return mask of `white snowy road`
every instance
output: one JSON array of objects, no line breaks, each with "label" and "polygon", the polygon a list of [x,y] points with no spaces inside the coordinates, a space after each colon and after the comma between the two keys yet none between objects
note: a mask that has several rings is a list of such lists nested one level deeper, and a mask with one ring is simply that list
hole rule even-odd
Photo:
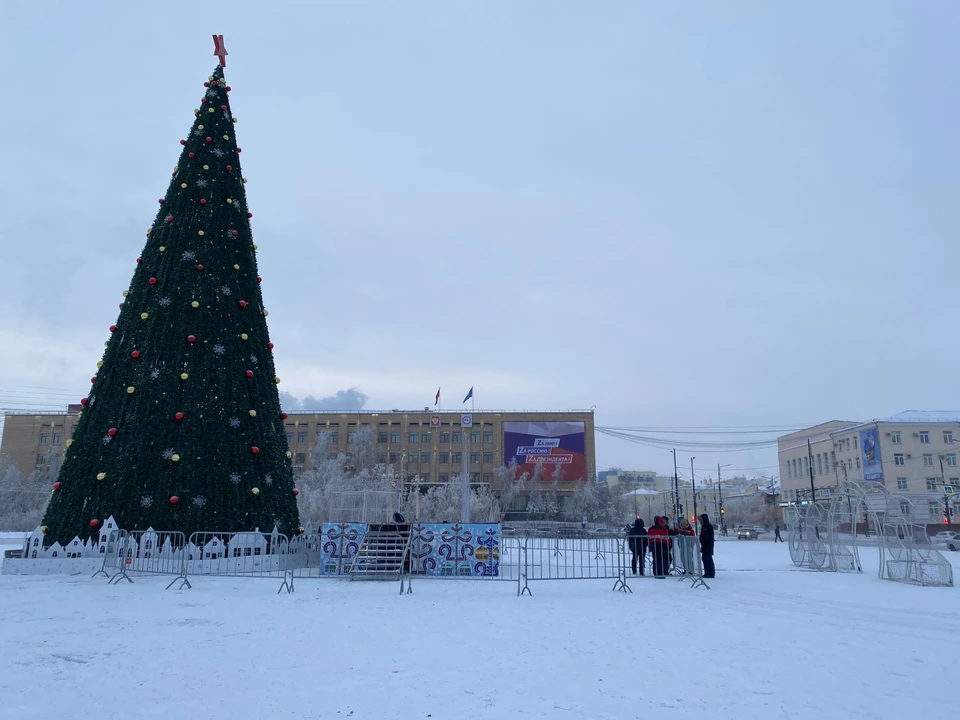
[{"label": "white snowy road", "polygon": [[0,576],[0,693],[4,716],[19,720],[81,717],[204,720],[486,718],[715,718],[760,719],[946,717],[951,710],[954,638],[960,633],[960,614],[955,610],[960,590],[901,586],[876,579],[872,552],[864,551],[865,575],[804,573],[792,567],[784,544],[719,542],[717,558],[719,573],[710,590],[693,590],[674,580],[632,582],[634,595],[610,592],[610,581],[572,581],[534,584],[534,597],[516,598],[516,584],[494,581],[415,581],[413,595],[399,597],[396,584],[299,580],[295,595],[277,594],[277,581],[195,578],[193,590],[165,591],[163,578],[138,579],[134,585],[108,586],[103,578]]}]

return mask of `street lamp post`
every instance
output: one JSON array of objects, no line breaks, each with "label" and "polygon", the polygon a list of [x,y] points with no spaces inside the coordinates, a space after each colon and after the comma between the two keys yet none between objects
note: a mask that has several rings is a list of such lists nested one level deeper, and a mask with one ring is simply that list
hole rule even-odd
[{"label": "street lamp post", "polygon": [[718,509],[720,532],[722,536],[726,535],[724,519],[724,512],[722,495],[721,470],[722,467],[730,467],[730,464],[722,465],[718,464],[718,476],[717,481],[719,505]]},{"label": "street lamp post", "polygon": [[694,463],[695,457],[691,457],[691,482],[693,497],[693,502],[694,522],[695,528],[699,520],[697,510],[697,501],[695,480],[694,473]]}]

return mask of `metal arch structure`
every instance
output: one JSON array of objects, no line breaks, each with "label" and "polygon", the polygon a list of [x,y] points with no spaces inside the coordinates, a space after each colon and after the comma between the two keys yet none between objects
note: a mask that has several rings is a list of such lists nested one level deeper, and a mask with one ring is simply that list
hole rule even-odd
[{"label": "metal arch structure", "polygon": [[[926,531],[926,524],[915,520],[914,503],[909,498],[893,496],[881,483],[847,481],[832,491],[830,497],[814,503],[791,507],[788,511],[788,533],[791,558],[796,566],[812,570],[842,572],[862,572],[859,549],[861,545],[876,546],[879,552],[878,577],[886,580],[929,586],[954,586],[952,566],[940,552],[932,546]],[[866,534],[861,535],[857,529],[861,518],[866,522]],[[870,538],[871,527],[875,537]]]}]

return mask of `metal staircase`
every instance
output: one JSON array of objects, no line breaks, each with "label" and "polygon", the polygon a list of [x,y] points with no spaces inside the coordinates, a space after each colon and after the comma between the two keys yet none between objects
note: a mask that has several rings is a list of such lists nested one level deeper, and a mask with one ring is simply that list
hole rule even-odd
[{"label": "metal staircase", "polygon": [[405,581],[409,574],[410,548],[411,533],[409,525],[371,525],[364,537],[350,567],[349,574],[350,580],[401,580],[401,593],[403,592]]}]

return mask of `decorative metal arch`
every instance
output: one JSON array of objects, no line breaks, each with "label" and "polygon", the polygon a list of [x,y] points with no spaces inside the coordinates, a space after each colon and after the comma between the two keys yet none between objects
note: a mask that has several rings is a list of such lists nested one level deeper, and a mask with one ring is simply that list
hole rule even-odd
[{"label": "decorative metal arch", "polygon": [[[892,581],[934,586],[954,586],[952,566],[940,552],[932,546],[926,531],[926,524],[914,519],[914,503],[906,497],[892,495],[882,483],[849,481],[839,486],[829,499],[790,508],[788,515],[788,533],[791,558],[795,565],[813,570],[847,572],[862,572],[859,550],[860,546],[876,546],[879,553],[878,577]],[[859,527],[861,518],[865,524],[862,535]]]}]

